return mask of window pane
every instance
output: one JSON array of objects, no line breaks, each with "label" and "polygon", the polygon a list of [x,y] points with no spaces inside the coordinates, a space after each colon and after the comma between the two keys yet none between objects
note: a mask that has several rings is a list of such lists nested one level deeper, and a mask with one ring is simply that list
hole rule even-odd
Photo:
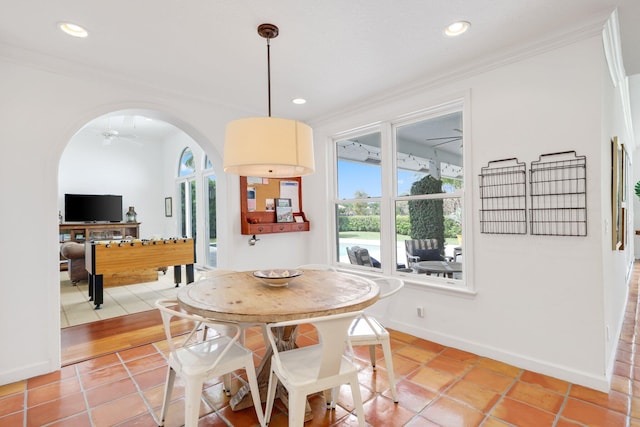
[{"label": "window pane", "polygon": [[[352,203],[341,203],[336,206],[336,221],[338,225],[338,257],[336,261],[379,268],[382,261],[380,250],[380,202],[354,202]],[[350,257],[348,249],[352,252]]]},{"label": "window pane", "polygon": [[[425,272],[418,269],[414,263],[422,261],[448,261],[462,263],[462,200],[458,198],[435,198],[428,199],[396,201],[395,209],[396,213],[395,227],[396,233],[396,253],[398,268],[408,267],[418,272]],[[451,273],[452,278],[462,279],[462,272]],[[463,264],[458,267],[462,270]]]},{"label": "window pane", "polygon": [[[462,147],[462,112],[457,112],[411,124],[398,127],[396,133],[397,195],[415,195],[445,192],[451,192],[455,189],[448,185],[443,185],[450,180],[456,180],[459,189],[462,185],[462,168],[463,164]],[[429,186],[416,186],[415,184],[428,175],[442,181],[440,188],[436,189]]]},{"label": "window pane", "polygon": [[381,197],[381,169],[380,164],[381,160],[380,149],[381,137],[380,132],[349,139],[341,140],[336,143],[337,161],[338,199],[346,199],[376,197]]},{"label": "window pane", "polygon": [[187,232],[186,199],[186,188],[187,182],[182,182],[179,184],[180,190],[180,236],[187,236]]},{"label": "window pane", "polygon": [[180,160],[179,167],[179,176],[183,176],[188,175],[195,173],[195,167],[193,153],[188,147],[183,150]]},{"label": "window pane", "polygon": [[197,235],[196,229],[197,225],[197,219],[196,214],[197,210],[196,205],[196,183],[193,179],[190,183],[190,191],[191,213],[190,211],[191,217],[190,221],[191,223],[191,233],[190,237],[196,239]]},{"label": "window pane", "polygon": [[217,240],[216,217],[216,177],[213,175],[207,177],[206,181],[208,184],[208,202],[207,207],[209,235],[208,248],[208,265],[212,267],[217,267]]}]

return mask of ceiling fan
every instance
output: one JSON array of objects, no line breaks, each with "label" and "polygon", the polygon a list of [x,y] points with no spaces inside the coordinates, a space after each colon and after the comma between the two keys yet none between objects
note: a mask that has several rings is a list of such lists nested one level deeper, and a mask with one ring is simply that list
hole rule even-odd
[{"label": "ceiling fan", "polygon": [[461,134],[459,135],[455,135],[446,137],[428,138],[424,140],[428,142],[433,141],[440,141],[432,146],[433,148],[453,142],[460,141],[462,140],[462,130],[458,129],[454,129],[452,130]]},{"label": "ceiling fan", "polygon": [[100,133],[103,138],[103,145],[109,145],[116,141],[121,142],[129,142],[133,143],[137,145],[143,145],[139,141],[135,141],[136,135],[134,134],[124,134],[114,129],[108,129]]}]

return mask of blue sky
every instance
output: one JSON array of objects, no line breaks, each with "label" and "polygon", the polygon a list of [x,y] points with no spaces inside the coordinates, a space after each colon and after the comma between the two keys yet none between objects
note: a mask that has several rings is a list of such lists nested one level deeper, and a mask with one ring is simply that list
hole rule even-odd
[{"label": "blue sky", "polygon": [[[338,194],[340,199],[353,198],[356,191],[364,191],[371,197],[381,197],[381,181],[380,166],[362,163],[338,160]],[[415,181],[416,172],[399,170],[399,194],[403,194],[408,193],[411,185]]]}]

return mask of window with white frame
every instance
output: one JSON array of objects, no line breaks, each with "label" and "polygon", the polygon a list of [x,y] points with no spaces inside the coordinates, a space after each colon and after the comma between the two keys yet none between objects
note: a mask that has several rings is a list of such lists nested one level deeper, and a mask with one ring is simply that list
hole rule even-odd
[{"label": "window with white frame", "polygon": [[387,274],[411,274],[413,279],[460,286],[464,284],[463,217],[464,183],[462,102],[399,120],[382,123],[372,128],[351,133],[347,132],[334,139],[336,158],[336,185],[335,212],[337,261],[357,268],[383,272]]},{"label": "window with white frame", "polygon": [[207,156],[205,156],[204,169],[203,175],[204,183],[205,215],[205,230],[208,234],[207,251],[207,265],[213,267],[217,267],[217,250],[216,205],[216,176],[213,169],[213,165]]},{"label": "window with white frame", "polygon": [[195,171],[196,173],[194,158],[192,150],[187,146],[181,154],[178,166],[178,180],[177,180],[179,199],[178,208],[180,230],[179,230],[181,237],[196,237],[196,227],[197,223],[196,212],[196,190]]}]

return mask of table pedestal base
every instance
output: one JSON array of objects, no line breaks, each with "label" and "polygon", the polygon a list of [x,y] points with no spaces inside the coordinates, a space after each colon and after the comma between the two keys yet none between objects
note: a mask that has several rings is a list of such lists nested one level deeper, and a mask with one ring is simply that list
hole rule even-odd
[{"label": "table pedestal base", "polygon": [[[265,336],[265,343],[267,344],[265,356],[257,369],[257,380],[260,392],[260,401],[265,403],[267,395],[270,372],[271,372],[271,358],[273,351]],[[296,348],[297,327],[286,327],[276,330],[276,344],[279,351],[286,351]],[[253,406],[250,389],[248,385],[244,385],[232,398],[230,402],[230,407],[235,411],[244,409]],[[279,398],[288,409],[288,394],[286,388],[279,382],[275,398]],[[310,405],[307,401],[304,422],[308,421],[313,418]]]}]

